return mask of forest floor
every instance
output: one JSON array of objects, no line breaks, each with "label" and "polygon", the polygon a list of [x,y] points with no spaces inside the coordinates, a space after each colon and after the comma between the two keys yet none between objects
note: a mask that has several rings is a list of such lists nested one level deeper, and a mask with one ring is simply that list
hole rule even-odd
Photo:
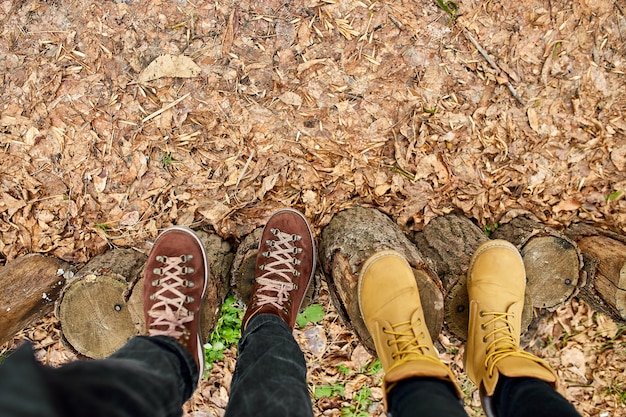
[{"label": "forest floor", "polygon": [[[419,230],[433,218],[452,211],[462,213],[482,227],[491,228],[512,215],[530,212],[545,224],[559,229],[579,220],[626,234],[626,5],[620,0],[456,1],[455,20],[433,0],[170,1],[0,0],[0,266],[26,253],[47,253],[79,266],[111,247],[132,247],[146,251],[159,230],[174,223],[213,231],[234,244],[261,224],[279,207],[297,207],[309,218],[317,235],[341,209],[359,205],[379,208],[408,232]],[[562,393],[586,416],[621,417],[626,415],[626,357],[624,324],[615,323],[575,299],[539,321],[529,348],[552,363],[560,376]],[[380,371],[367,366],[372,359],[339,320],[324,288],[318,301],[327,312],[323,322],[295,332],[308,359],[310,386],[344,386],[343,393],[314,399],[315,415],[339,415],[342,407],[359,404],[373,415],[382,415]],[[234,350],[214,369],[184,409],[191,416],[223,415],[235,360]],[[54,366],[74,358],[59,344],[59,325],[49,316],[21,333],[3,352],[25,337],[35,341],[39,358]],[[463,345],[444,332],[437,343],[443,358],[452,365],[464,387],[469,415],[479,415],[477,393],[462,372]],[[316,332],[327,343],[321,353],[308,351],[306,331]]]}]

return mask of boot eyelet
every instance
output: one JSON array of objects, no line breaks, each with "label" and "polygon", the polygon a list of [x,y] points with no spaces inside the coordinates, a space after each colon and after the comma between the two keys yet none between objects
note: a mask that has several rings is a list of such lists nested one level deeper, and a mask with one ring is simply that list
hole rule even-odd
[{"label": "boot eyelet", "polygon": [[480,317],[484,317],[485,315],[483,311],[480,311],[479,315]]},{"label": "boot eyelet", "polygon": [[482,339],[483,343],[486,343],[487,341],[486,337],[483,337]]}]

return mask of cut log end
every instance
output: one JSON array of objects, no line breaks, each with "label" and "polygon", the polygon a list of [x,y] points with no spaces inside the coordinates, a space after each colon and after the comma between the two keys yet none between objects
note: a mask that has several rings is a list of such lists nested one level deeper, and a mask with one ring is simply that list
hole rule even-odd
[{"label": "cut log end", "polygon": [[574,246],[569,242],[559,237],[553,236],[544,236],[530,239],[527,244],[523,246],[521,252],[524,262],[527,278],[527,283],[532,301],[532,305],[537,308],[544,308],[553,309],[569,299],[577,290],[581,267],[578,254]]},{"label": "cut log end", "polygon": [[73,281],[64,290],[63,299],[58,308],[58,317],[61,322],[62,331],[65,339],[74,351],[84,356],[92,358],[102,358],[110,355],[127,341],[131,337],[138,333],[131,320],[130,312],[126,305],[123,295],[127,288],[126,278],[114,274],[108,275],[86,275],[83,279]]}]

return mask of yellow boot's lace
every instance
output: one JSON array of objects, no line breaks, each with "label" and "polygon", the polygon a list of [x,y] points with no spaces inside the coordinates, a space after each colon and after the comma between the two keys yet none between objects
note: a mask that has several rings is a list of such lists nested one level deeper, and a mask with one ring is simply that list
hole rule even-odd
[{"label": "yellow boot's lace", "polygon": [[485,359],[484,365],[487,369],[490,377],[492,377],[497,363],[501,360],[508,357],[516,357],[529,359],[535,362],[543,364],[544,362],[535,356],[521,349],[514,338],[513,325],[511,321],[514,317],[514,313],[500,312],[488,312],[480,311],[480,317],[483,318],[491,316],[491,319],[487,319],[481,325],[481,329],[484,330],[493,325],[494,329],[487,333],[483,338],[484,343],[491,339],[487,347],[487,355]]},{"label": "yellow boot's lace", "polygon": [[[413,328],[413,324],[410,320],[391,325],[392,329],[383,328],[384,333],[394,336],[393,340],[388,341],[388,345],[397,345],[397,351],[392,353],[392,358],[396,361],[394,366],[404,362],[417,359],[421,360],[425,359],[440,364],[439,359],[426,353],[432,348],[428,344],[420,344],[420,340],[425,338],[424,333],[415,334]],[[418,321],[417,325],[421,324]]]}]

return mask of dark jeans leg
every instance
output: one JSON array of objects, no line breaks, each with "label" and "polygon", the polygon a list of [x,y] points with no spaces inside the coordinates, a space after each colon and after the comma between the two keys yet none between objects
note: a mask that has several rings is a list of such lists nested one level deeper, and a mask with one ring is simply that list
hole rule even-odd
[{"label": "dark jeans leg", "polygon": [[495,408],[499,417],[580,417],[580,415],[570,403],[547,383],[538,379],[530,378],[513,378],[503,377],[499,382],[493,399]]},{"label": "dark jeans leg", "polygon": [[5,417],[12,416],[64,417],[81,416],[133,417],[166,417],[182,415],[182,406],[195,390],[198,370],[194,360],[186,350],[173,339],[166,337],[147,337],[140,336],[131,339],[119,350],[110,357],[102,360],[80,360],[55,368],[41,365],[36,360],[29,345],[23,346],[6,360],[0,368],[0,409]]},{"label": "dark jeans leg", "polygon": [[390,392],[388,398],[389,413],[394,417],[468,417],[463,406],[463,401],[458,398],[453,386],[449,383],[435,378],[412,378],[399,382]]},{"label": "dark jeans leg", "polygon": [[306,365],[304,356],[293,336],[290,328],[277,316],[261,313],[250,320],[239,343],[239,353],[232,381],[229,402],[226,412],[227,417],[251,416],[258,417],[281,417],[288,416],[301,417],[312,416],[311,400],[306,383]]}]

